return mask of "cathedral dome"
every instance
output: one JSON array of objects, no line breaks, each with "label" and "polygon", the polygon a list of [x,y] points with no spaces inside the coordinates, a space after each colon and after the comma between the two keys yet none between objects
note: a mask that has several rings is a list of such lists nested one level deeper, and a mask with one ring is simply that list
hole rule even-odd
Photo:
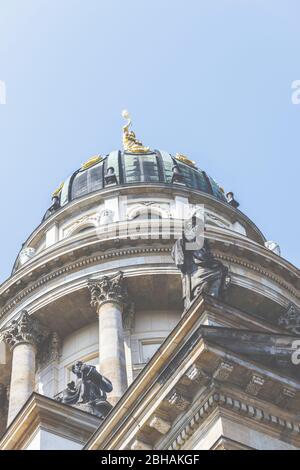
[{"label": "cathedral dome", "polygon": [[112,186],[147,185],[156,184],[179,185],[208,194],[224,202],[229,202],[225,196],[224,191],[206,172],[197,168],[196,164],[184,155],[178,153],[174,156],[163,150],[152,150],[139,141],[131,128],[132,122],[128,111],[124,110],[122,115],[126,122],[123,128],[123,151],[114,150],[105,156],[97,155],[92,157],[68,178],[53,194],[53,204],[44,216],[44,221],[57,210],[72,201]]},{"label": "cathedral dome", "polygon": [[57,209],[64,206],[74,200],[105,188],[120,185],[141,185],[156,184],[179,185],[201,191],[214,197],[226,203],[224,191],[206,172],[197,168],[194,162],[193,162],[183,155],[179,154],[173,156],[168,152],[160,150],[156,150],[140,153],[116,150],[111,152],[106,157],[98,156],[92,157],[68,178],[53,195],[55,202],[51,209],[47,211],[44,218],[49,217],[53,213],[53,209]]}]

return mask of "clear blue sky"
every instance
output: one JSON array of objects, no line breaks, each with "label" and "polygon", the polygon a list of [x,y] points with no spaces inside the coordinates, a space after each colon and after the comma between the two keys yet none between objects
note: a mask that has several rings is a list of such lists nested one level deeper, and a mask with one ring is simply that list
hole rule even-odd
[{"label": "clear blue sky", "polygon": [[122,108],[128,108],[132,114],[137,135],[145,144],[173,152],[185,153],[219,182],[225,189],[234,191],[243,211],[254,221],[267,237],[280,243],[283,256],[300,267],[299,240],[299,142],[300,105],[293,105],[291,99],[291,82],[300,78],[300,0],[0,0],[0,80],[5,80],[7,91],[7,105],[0,105],[1,208],[0,279],[4,280],[9,274],[21,244],[38,224],[49,204],[52,191],[85,160],[97,153],[105,154],[121,146]]}]

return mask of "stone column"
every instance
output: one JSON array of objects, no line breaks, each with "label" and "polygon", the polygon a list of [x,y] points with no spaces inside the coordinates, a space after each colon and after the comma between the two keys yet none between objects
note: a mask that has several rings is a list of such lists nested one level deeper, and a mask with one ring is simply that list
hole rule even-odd
[{"label": "stone column", "polygon": [[122,315],[127,302],[127,294],[124,283],[122,271],[116,274],[111,276],[105,276],[99,280],[89,282],[89,288],[91,292],[91,305],[95,307],[98,315],[99,323],[99,354],[100,372],[112,382],[113,387],[113,391],[108,394],[108,401],[114,406],[127,389],[127,380],[124,341],[123,322]]},{"label": "stone column", "polygon": [[3,337],[4,341],[9,345],[12,351],[12,367],[10,387],[8,415],[8,426],[20,410],[35,388],[36,354],[38,344],[44,339],[45,331],[41,326],[37,319],[30,317],[25,309],[17,320],[13,320],[8,329],[4,332]]},{"label": "stone column", "polygon": [[5,431],[6,427],[7,406],[7,386],[2,383],[0,383],[0,436]]}]

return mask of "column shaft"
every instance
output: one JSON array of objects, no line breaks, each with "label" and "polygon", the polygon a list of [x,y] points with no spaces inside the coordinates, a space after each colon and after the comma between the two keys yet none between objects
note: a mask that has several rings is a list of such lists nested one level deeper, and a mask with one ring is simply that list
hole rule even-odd
[{"label": "column shaft", "polygon": [[13,320],[3,334],[3,340],[8,344],[12,351],[12,367],[10,389],[8,419],[8,425],[13,420],[35,388],[36,357],[37,347],[44,339],[47,336],[48,332],[35,317],[30,316],[26,310],[23,310],[18,318]]},{"label": "column shaft", "polygon": [[123,330],[122,317],[122,307],[120,303],[112,301],[107,301],[100,306],[98,311],[99,323],[99,347],[100,369],[101,374],[109,378],[113,385],[113,390],[108,396],[108,401],[114,406],[127,389],[127,379]]},{"label": "column shaft", "polygon": [[8,417],[8,425],[13,420],[35,388],[35,363],[36,349],[34,345],[30,343],[20,343],[15,346],[13,350],[12,367],[10,390],[10,395]]}]

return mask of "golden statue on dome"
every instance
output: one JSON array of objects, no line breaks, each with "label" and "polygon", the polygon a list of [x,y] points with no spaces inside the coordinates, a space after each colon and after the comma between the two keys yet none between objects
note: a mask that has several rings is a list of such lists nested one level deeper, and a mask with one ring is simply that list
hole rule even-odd
[{"label": "golden statue on dome", "polygon": [[131,130],[129,130],[129,129],[132,124],[132,123],[129,112],[127,110],[123,110],[122,115],[123,118],[127,120],[127,124],[123,126],[123,147],[125,152],[136,154],[145,154],[151,152],[150,148],[148,147],[143,146],[142,142],[139,141],[136,137],[135,133]]}]

